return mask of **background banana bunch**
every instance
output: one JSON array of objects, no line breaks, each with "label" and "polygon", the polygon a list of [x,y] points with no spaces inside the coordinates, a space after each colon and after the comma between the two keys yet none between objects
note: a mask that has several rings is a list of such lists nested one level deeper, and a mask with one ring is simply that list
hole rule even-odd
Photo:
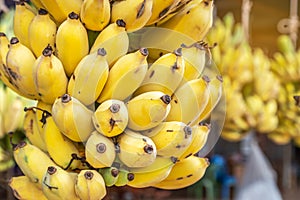
[{"label": "background banana bunch", "polygon": [[186,187],[200,180],[209,164],[208,159],[196,154],[205,146],[209,136],[219,137],[219,132],[210,132],[213,128],[210,122],[210,116],[222,97],[223,80],[220,74],[210,68],[210,46],[202,41],[212,26],[213,16],[213,0],[133,0],[111,1],[81,0],[69,1],[32,0],[30,5],[24,1],[16,1],[13,23],[14,37],[8,37],[4,32],[0,32],[0,78],[7,86],[20,95],[35,101],[35,105],[26,105],[23,126],[28,141],[12,142],[14,159],[24,175],[11,178],[9,185],[14,191],[16,197],[20,199],[64,199],[103,199],[107,194],[106,187],[127,185],[136,188],[154,187],[172,190]]}]

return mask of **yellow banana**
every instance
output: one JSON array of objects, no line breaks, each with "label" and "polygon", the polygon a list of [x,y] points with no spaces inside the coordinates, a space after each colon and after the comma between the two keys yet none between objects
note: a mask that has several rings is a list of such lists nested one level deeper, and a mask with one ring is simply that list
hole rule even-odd
[{"label": "yellow banana", "polygon": [[47,199],[40,188],[37,185],[37,183],[32,182],[28,177],[23,175],[24,176],[19,176],[11,177],[8,184],[9,186],[13,191],[14,196],[18,199],[27,200],[34,200],[37,198],[41,200],[47,200]]},{"label": "yellow banana", "polygon": [[55,38],[56,34],[56,26],[55,22],[51,19],[49,14],[47,10],[44,9],[40,9],[37,14],[32,20],[29,26],[28,34],[29,34],[28,38],[30,46],[31,51],[32,50],[36,57],[39,57],[42,53],[45,48],[49,45],[53,47],[54,47]]},{"label": "yellow banana", "polygon": [[154,185],[154,187],[167,190],[172,190],[181,189],[189,186],[195,183],[201,179],[205,173],[206,170],[209,165],[209,162],[207,158],[203,158],[199,157],[193,155],[176,163],[173,167],[167,178],[163,180],[159,183]]},{"label": "yellow banana", "polygon": [[56,165],[46,153],[41,150],[37,147],[33,145],[23,141],[21,141],[21,142],[14,146],[13,151],[14,158],[18,166],[21,170],[32,182],[37,183],[38,188],[41,188],[44,174],[47,170],[48,166],[54,166]]},{"label": "yellow banana", "polygon": [[133,173],[130,172],[126,169],[121,169],[123,168],[119,169],[119,173],[116,183],[115,181],[115,186],[117,186],[118,187],[127,185],[135,178]]},{"label": "yellow banana", "polygon": [[87,106],[91,105],[96,101],[104,87],[105,84],[108,78],[109,71],[109,67],[106,58],[106,52],[104,48],[99,48],[98,51],[87,55],[80,61],[70,79],[68,85],[68,93],[72,96],[76,98],[80,101]]},{"label": "yellow banana", "polygon": [[139,95],[133,98],[127,102],[127,107],[129,119],[128,126],[130,129],[138,131],[145,130],[152,128],[158,125],[163,121],[164,121],[169,113],[171,108],[170,104],[171,100],[171,97],[159,91],[149,91],[151,92],[146,92]]},{"label": "yellow banana", "polygon": [[88,54],[89,50],[88,36],[87,31],[83,25],[80,21],[79,15],[73,12],[68,15],[68,17],[58,28],[56,36],[56,46],[57,56],[63,64],[66,73],[69,78],[82,58]]},{"label": "yellow banana", "polygon": [[116,63],[111,67],[109,74],[108,79],[97,101],[100,103],[106,100],[111,99],[125,100],[132,95],[135,90],[139,87],[143,80],[147,71],[148,67],[147,61],[148,51],[146,48],[142,48],[136,51],[125,55],[118,59]]},{"label": "yellow banana", "polygon": [[108,0],[84,0],[81,8],[80,15],[81,20],[85,25],[86,28],[90,30],[96,31],[100,31],[109,24],[110,20],[110,1]]},{"label": "yellow banana", "polygon": [[209,79],[206,75],[197,79],[190,80],[177,89],[177,90],[172,97],[171,104],[171,109],[166,119],[168,121],[181,121],[184,123],[189,124],[193,122],[200,114],[204,109],[208,102],[210,96],[209,89]]},{"label": "yellow banana", "polygon": [[112,99],[103,102],[98,106],[92,117],[93,122],[95,127],[97,131],[106,136],[109,137],[117,136],[123,132],[127,126],[128,122],[128,115],[127,108],[123,101]]},{"label": "yellow banana", "polygon": [[182,55],[181,48],[180,48],[171,53],[167,53],[159,58],[150,66],[144,79],[140,87],[136,91],[133,95],[136,95],[150,91],[160,91],[168,95],[172,95],[180,84],[182,80],[185,69],[185,64]]},{"label": "yellow banana", "polygon": [[58,24],[62,23],[66,18],[67,20],[67,14],[66,16],[58,5],[58,1],[54,0],[55,1],[45,0],[40,0],[43,6],[51,15],[55,20],[57,24]]},{"label": "yellow banana", "polygon": [[99,172],[102,176],[105,182],[105,184],[107,187],[111,187],[112,186],[117,182],[119,174],[119,169],[117,167],[113,166],[111,167],[107,167],[101,168],[100,167]]},{"label": "yellow banana", "polygon": [[183,9],[168,20],[164,23],[159,25],[159,27],[166,28],[179,32],[188,36],[192,38],[196,41],[201,41],[206,35],[212,26],[213,20],[214,0],[194,0],[186,4]]},{"label": "yellow banana", "polygon": [[145,167],[149,165],[154,162],[156,157],[157,153],[156,147],[153,141],[148,137],[136,132],[126,129],[123,134],[119,135],[117,139],[117,143],[119,150],[117,155],[121,162],[125,164],[128,167]]},{"label": "yellow banana", "polygon": [[134,179],[126,184],[130,186],[130,187],[139,188],[143,188],[152,186],[158,183],[164,179],[168,176],[172,168],[176,162],[178,160],[174,157],[170,157],[166,158],[158,156],[157,156],[154,162],[148,166],[147,167],[139,168],[130,168],[129,171],[134,174]]},{"label": "yellow banana", "polygon": [[13,24],[14,34],[19,40],[22,44],[29,48],[30,47],[29,38],[29,27],[31,22],[35,16],[35,13],[28,7],[30,7],[27,3],[23,1],[18,1],[20,2],[16,2],[15,7],[15,11]]},{"label": "yellow banana", "polygon": [[72,140],[76,142],[85,142],[91,134],[95,129],[93,125],[92,118],[93,112],[83,105],[80,101],[73,97],[67,94],[65,94],[56,99],[52,107],[52,116],[57,126],[62,133],[66,136]]},{"label": "yellow banana", "polygon": [[66,19],[68,15],[72,12],[78,13],[79,14],[81,10],[81,7],[83,3],[83,0],[62,0],[64,1],[59,0],[55,0],[59,8],[62,12],[64,14],[65,18]]},{"label": "yellow banana", "polygon": [[125,22],[121,20],[116,20],[116,22],[108,25],[100,32],[90,50],[90,54],[96,51],[100,48],[104,48],[106,50],[107,54],[106,58],[108,63],[110,67],[114,64],[116,60],[127,53],[129,46],[129,39],[127,33],[125,29]]},{"label": "yellow banana", "polygon": [[152,13],[152,10],[153,0],[125,0],[123,1],[116,1],[112,3],[111,12],[111,22],[115,22],[116,20],[121,19],[126,23],[126,29],[128,32],[132,32],[137,30],[145,26],[145,25],[150,18]]},{"label": "yellow banana", "polygon": [[13,37],[10,41],[10,45],[9,50],[6,57],[7,70],[13,85],[19,90],[27,96],[25,97],[30,97],[30,98],[35,100],[39,99],[39,97],[34,85],[33,74],[33,69],[32,67],[35,61],[36,60],[34,55],[31,51],[30,49],[25,46],[15,37]]},{"label": "yellow banana", "polygon": [[76,180],[75,187],[75,192],[80,199],[95,200],[103,199],[106,195],[106,189],[104,180],[101,174],[95,170],[81,170],[78,175]]},{"label": "yellow banana", "polygon": [[51,46],[47,46],[42,52],[42,54],[37,58],[32,67],[33,69],[33,76],[35,88],[39,95],[41,100],[42,101],[49,104],[53,104],[56,98],[66,93],[67,89],[68,79],[65,73],[64,68],[60,60],[53,54],[53,50]]},{"label": "yellow banana", "polygon": [[57,166],[50,165],[46,170],[43,179],[42,186],[42,190],[44,194],[48,199],[55,200],[65,200],[70,199],[79,200],[80,198],[76,195],[75,190],[75,185],[77,174],[74,174],[70,172],[64,170]]},{"label": "yellow banana", "polygon": [[88,139],[86,143],[85,150],[86,161],[92,166],[95,168],[98,168],[111,167],[116,157],[115,145],[113,141],[109,138],[104,136],[96,131],[94,131]]}]

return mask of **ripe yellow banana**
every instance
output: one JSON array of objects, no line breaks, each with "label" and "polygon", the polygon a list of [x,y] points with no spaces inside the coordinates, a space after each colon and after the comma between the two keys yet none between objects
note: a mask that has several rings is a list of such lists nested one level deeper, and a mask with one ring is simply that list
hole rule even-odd
[{"label": "ripe yellow banana", "polygon": [[167,53],[159,58],[150,66],[144,79],[141,85],[134,94],[135,95],[151,91],[160,91],[168,95],[172,95],[180,84],[182,80],[185,69],[185,64],[182,55],[181,48],[180,48],[171,53]]},{"label": "ripe yellow banana", "polygon": [[189,186],[195,183],[201,179],[205,173],[206,170],[209,165],[209,162],[207,158],[203,158],[199,157],[193,155],[176,163],[173,167],[167,178],[162,181],[159,183],[154,185],[154,187],[167,190],[172,190],[181,189]]},{"label": "ripe yellow banana", "polygon": [[139,95],[133,98],[127,102],[127,107],[129,119],[128,126],[130,129],[138,131],[145,130],[152,128],[158,125],[165,120],[170,111],[171,107],[171,97],[159,91],[149,91],[151,92],[146,92]]},{"label": "ripe yellow banana", "polygon": [[172,168],[176,162],[178,160],[174,157],[170,157],[166,158],[158,156],[157,156],[154,162],[148,166],[147,167],[139,168],[130,168],[129,171],[134,174],[134,179],[126,184],[128,185],[135,188],[141,188],[150,187],[158,183],[164,179],[168,176]]},{"label": "ripe yellow banana", "polygon": [[121,169],[123,168],[119,169],[119,173],[117,181],[115,182],[115,186],[117,186],[118,187],[127,185],[135,178],[133,173],[130,172],[126,169]]},{"label": "ripe yellow banana", "polygon": [[65,15],[61,9],[60,9],[58,5],[58,1],[54,0],[55,1],[45,0],[40,0],[43,6],[51,15],[55,20],[57,24],[58,24],[62,23],[66,18],[67,20],[67,15]]},{"label": "ripe yellow banana", "polygon": [[15,9],[14,19],[13,24],[14,34],[19,40],[22,44],[29,48],[30,47],[29,38],[29,27],[31,22],[35,16],[35,13],[28,7],[30,7],[27,3],[23,1],[18,1],[20,2],[16,2]]},{"label": "ripe yellow banana", "polygon": [[127,33],[125,29],[125,22],[121,20],[115,20],[117,21],[108,25],[100,32],[90,50],[90,54],[96,51],[100,48],[104,48],[106,50],[107,54],[106,58],[110,67],[114,64],[117,59],[123,56],[127,53],[129,46],[129,39]]},{"label": "ripe yellow banana", "polygon": [[153,141],[155,144],[157,149],[157,153],[159,156],[168,157],[180,157],[188,147],[191,144],[193,136],[192,128],[184,123],[179,121],[170,121],[166,122],[163,122],[159,125],[148,132],[149,136]]},{"label": "ripe yellow banana", "polygon": [[68,17],[58,28],[56,36],[56,46],[57,56],[63,64],[66,73],[69,78],[82,58],[87,55],[89,51],[89,47],[88,36],[87,31],[83,25],[80,21],[79,15],[73,12],[71,12]]},{"label": "ripe yellow banana", "polygon": [[207,76],[204,76],[197,79],[190,80],[177,89],[177,90],[172,97],[171,104],[171,109],[167,117],[166,121],[181,121],[184,123],[189,124],[193,122],[200,114],[204,109],[207,104],[210,97],[209,88],[209,80]]},{"label": "ripe yellow banana", "polygon": [[100,31],[109,24],[110,20],[110,1],[108,0],[84,0],[81,8],[80,15],[81,20],[85,25],[86,28],[90,30],[96,31]]},{"label": "ripe yellow banana", "polygon": [[201,41],[206,35],[212,26],[213,20],[214,0],[192,0],[184,6],[184,8],[179,12],[164,23],[159,25],[159,27],[166,28],[179,32],[188,36],[192,38],[196,41]]},{"label": "ripe yellow banana", "polygon": [[147,58],[148,54],[148,50],[146,48],[142,48],[134,52],[125,55],[118,59],[116,63],[111,67],[109,74],[108,79],[97,101],[100,103],[106,100],[111,99],[125,100],[132,95],[135,90],[139,87],[143,80],[147,71],[148,67]]},{"label": "ripe yellow banana", "polygon": [[24,176],[18,176],[10,178],[8,185],[13,191],[14,196],[18,199],[29,200],[33,200],[37,198],[41,200],[47,200],[47,199],[40,188],[37,185],[37,183],[32,182],[28,177],[23,175]]},{"label": "ripe yellow banana", "polygon": [[104,136],[95,130],[88,139],[86,143],[85,150],[86,161],[92,166],[95,168],[98,168],[111,167],[116,157],[115,145],[111,138]]},{"label": "ripe yellow banana", "polygon": [[21,170],[32,182],[37,183],[38,188],[41,188],[44,174],[47,170],[48,166],[54,166],[56,165],[46,153],[41,150],[37,147],[33,145],[23,141],[21,141],[21,142],[14,146],[13,151],[14,158],[18,166]]},{"label": "ripe yellow banana", "polygon": [[88,106],[92,104],[96,101],[104,87],[105,84],[108,78],[109,71],[109,67],[106,58],[106,52],[104,48],[99,48],[98,51],[87,55],[80,61],[70,79],[68,85],[68,93],[72,96],[76,98],[80,101],[85,105]]},{"label": "ripe yellow banana", "polygon": [[72,140],[76,142],[85,142],[91,134],[95,129],[93,125],[92,118],[93,112],[90,110],[77,99],[67,94],[65,94],[56,99],[52,107],[52,116],[56,124],[61,132],[66,136]]},{"label": "ripe yellow banana", "polygon": [[124,134],[119,135],[117,139],[117,144],[119,148],[118,157],[122,163],[123,163],[128,167],[145,167],[149,165],[154,162],[156,157],[157,153],[156,147],[152,139],[137,132],[132,131],[128,129],[127,129],[122,133]]},{"label": "ripe yellow banana", "polygon": [[203,148],[206,143],[207,139],[211,129],[211,127],[209,124],[205,124],[199,123],[201,124],[197,124],[191,127],[192,131],[192,140],[188,147],[187,147],[183,153],[178,159],[181,160],[186,158],[194,154],[195,154]]},{"label": "ripe yellow banana", "polygon": [[77,176],[77,177],[75,185],[75,192],[80,199],[95,200],[103,199],[106,195],[106,191],[105,182],[101,174],[95,170],[81,170]]},{"label": "ripe yellow banana", "polygon": [[111,12],[111,22],[115,22],[116,20],[121,19],[126,22],[126,29],[128,32],[132,32],[137,30],[145,26],[145,25],[150,18],[152,13],[152,10],[153,0],[125,0],[123,1],[116,1],[112,3]]},{"label": "ripe yellow banana", "polygon": [[107,187],[111,187],[112,186],[117,182],[119,174],[119,169],[116,167],[113,166],[109,167],[101,168],[100,167],[99,172],[102,176],[105,182],[105,184]]},{"label": "ripe yellow banana", "polygon": [[93,122],[95,127],[97,131],[106,136],[109,137],[117,136],[123,132],[127,126],[128,122],[128,113],[127,108],[123,101],[112,99],[103,102],[98,106],[92,117]]},{"label": "ripe yellow banana", "polygon": [[79,152],[77,148],[75,143],[68,138],[62,134],[56,125],[51,116],[50,116],[46,118],[46,122],[44,125],[44,130],[43,135],[47,150],[50,156],[56,164],[65,169],[67,168],[70,169],[76,169],[80,165],[80,161],[76,160],[72,161],[71,165],[70,162],[72,158],[72,154],[80,155],[79,154]]},{"label": "ripe yellow banana", "polygon": [[34,85],[37,92],[40,97],[41,101],[49,104],[53,104],[56,98],[66,93],[67,89],[68,79],[64,71],[64,67],[59,59],[53,54],[53,50],[51,46],[47,46],[42,52],[42,54],[37,58],[32,67],[33,69],[33,73]]},{"label": "ripe yellow banana", "polygon": [[7,70],[13,85],[28,97],[35,100],[39,99],[38,93],[37,92],[35,88],[33,76],[33,69],[32,67],[35,61],[36,60],[34,55],[29,48],[28,48],[19,41],[18,38],[14,37],[10,40],[10,45],[9,50],[6,57]]},{"label": "ripe yellow banana", "polygon": [[61,168],[57,166],[50,165],[45,171],[45,174],[43,178],[42,186],[42,190],[44,194],[48,199],[55,200],[66,200],[70,199],[79,200],[81,199],[76,195],[75,190],[75,185],[77,174],[66,171]]},{"label": "ripe yellow banana", "polygon": [[32,50],[36,57],[39,57],[42,53],[45,48],[49,45],[53,47],[54,47],[54,45],[56,34],[56,26],[55,22],[51,19],[49,14],[47,10],[43,9],[40,9],[37,14],[32,20],[29,26],[28,34],[29,34],[28,38],[30,46],[31,51]]}]

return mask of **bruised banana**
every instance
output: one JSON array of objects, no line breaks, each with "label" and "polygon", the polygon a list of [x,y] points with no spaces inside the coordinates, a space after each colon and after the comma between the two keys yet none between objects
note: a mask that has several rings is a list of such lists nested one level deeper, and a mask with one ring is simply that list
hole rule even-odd
[{"label": "bruised banana", "polygon": [[209,88],[209,79],[206,75],[197,79],[190,80],[177,89],[175,93],[173,94],[171,102],[171,109],[166,119],[168,121],[181,121],[184,123],[189,124],[193,122],[200,114],[204,109],[208,102],[210,97]]},{"label": "bruised banana", "polygon": [[127,126],[128,122],[128,113],[127,108],[123,101],[112,99],[103,102],[98,106],[93,115],[92,118],[96,130],[105,136],[110,137],[116,136],[120,134],[124,131]]},{"label": "bruised banana", "polygon": [[37,185],[37,183],[32,182],[28,177],[23,175],[24,176],[18,176],[10,178],[8,185],[13,191],[14,196],[18,199],[29,200],[33,200],[37,198],[37,197],[41,200],[47,200],[47,199],[40,188]]},{"label": "bruised banana", "polygon": [[176,162],[178,160],[174,157],[170,157],[166,158],[158,156],[157,156],[154,162],[148,166],[147,167],[139,168],[130,168],[129,171],[134,174],[134,179],[126,184],[130,186],[130,187],[139,188],[151,187],[153,185],[158,183],[166,178],[169,174],[172,168]]},{"label": "bruised banana", "polygon": [[127,102],[127,107],[129,119],[128,124],[128,128],[138,131],[146,130],[154,127],[158,125],[165,120],[170,111],[171,107],[170,106],[171,98],[170,96],[159,91],[149,91],[151,92],[146,92],[139,95],[133,98]]},{"label": "bruised banana", "polygon": [[145,167],[149,165],[154,162],[156,157],[157,153],[156,147],[152,139],[137,132],[132,131],[128,129],[127,129],[122,133],[124,134],[119,135],[117,139],[117,145],[119,150],[117,155],[121,162],[125,164],[128,167]]},{"label": "bruised banana", "polygon": [[100,31],[105,27],[107,26],[110,21],[110,1],[108,0],[84,0],[81,8],[80,15],[81,20],[85,25],[86,28],[90,30],[96,31]]},{"label": "bruised banana", "polygon": [[87,31],[83,25],[80,21],[79,15],[73,12],[71,12],[68,17],[58,28],[56,36],[56,42],[55,40],[56,46],[57,56],[63,64],[66,73],[69,78],[82,58],[87,55],[89,51],[89,47],[88,36]]},{"label": "bruised banana", "polygon": [[145,26],[145,25],[150,18],[152,13],[152,10],[153,0],[126,0],[122,1],[114,1],[111,6],[111,22],[115,22],[116,20],[121,19],[126,23],[126,29],[128,32],[132,32],[137,30]]},{"label": "bruised banana", "polygon": [[192,155],[182,160],[177,162],[173,167],[167,178],[163,180],[157,184],[154,185],[154,187],[167,190],[172,190],[181,189],[189,186],[195,183],[201,179],[205,173],[206,170],[209,165],[208,159],[207,158],[203,158]]},{"label": "bruised banana", "polygon": [[106,58],[108,63],[110,67],[115,63],[117,59],[123,56],[128,52],[129,44],[129,38],[125,29],[125,22],[122,20],[116,20],[116,22],[110,24],[105,27],[99,34],[93,44],[90,50],[90,54],[96,51],[100,48],[104,48],[106,50],[107,54]]},{"label": "bruised banana", "polygon": [[54,47],[55,38],[56,34],[56,30],[57,28],[55,23],[51,18],[47,10],[43,9],[39,9],[38,14],[34,17],[29,26],[29,31],[28,29],[29,38],[28,36],[30,47],[31,51],[32,50],[36,57],[39,57],[42,53],[45,48],[49,45],[53,47]]},{"label": "bruised banana", "polygon": [[109,67],[106,58],[106,52],[104,48],[99,48],[98,51],[87,55],[80,61],[70,79],[68,85],[68,93],[72,96],[80,101],[85,105],[88,106],[92,104],[96,101],[104,87],[105,84],[108,78],[109,71]]},{"label": "bruised banana", "polygon": [[172,95],[182,80],[185,69],[184,61],[182,57],[181,48],[180,48],[171,53],[168,53],[160,57],[150,66],[144,79],[141,85],[133,95],[136,95],[150,91],[160,91],[168,95]]},{"label": "bruised banana", "polygon": [[111,67],[109,74],[108,79],[97,101],[100,103],[106,100],[111,99],[125,100],[133,94],[133,93],[139,86],[142,82],[146,74],[148,67],[147,58],[148,54],[148,50],[145,48],[141,48],[134,52],[125,55],[118,59],[116,63]]},{"label": "bruised banana", "polygon": [[66,171],[61,168],[57,166],[49,165],[45,171],[42,184],[42,190],[44,194],[48,199],[55,200],[65,200],[70,199],[79,200],[80,198],[76,195],[75,190],[75,185],[77,174]]},{"label": "bruised banana", "polygon": [[115,185],[116,181],[117,182],[119,174],[119,169],[117,167],[113,166],[109,167],[101,168],[100,167],[99,172],[102,176],[105,182],[105,184],[107,187],[111,187],[111,186]]},{"label": "bruised banana", "polygon": [[68,83],[68,79],[65,73],[63,64],[61,62],[53,53],[53,50],[51,46],[47,46],[42,52],[42,54],[37,58],[32,67],[33,69],[33,73],[34,85],[37,92],[40,97],[41,101],[49,104],[53,104],[56,98],[66,93]]},{"label": "bruised banana", "polygon": [[76,142],[85,142],[91,134],[95,129],[93,125],[92,118],[93,112],[89,109],[77,99],[67,94],[65,94],[57,98],[53,104],[52,109],[52,116],[57,126],[62,133],[70,139]]},{"label": "bruised banana", "polygon": [[97,168],[111,167],[116,157],[115,145],[111,139],[101,134],[96,131],[94,131],[88,139],[85,145],[85,152],[86,160],[92,167]]},{"label": "bruised banana", "polygon": [[77,176],[76,182],[75,185],[75,192],[77,196],[81,199],[96,200],[103,199],[106,195],[106,191],[105,182],[101,174],[95,170],[81,170]]}]

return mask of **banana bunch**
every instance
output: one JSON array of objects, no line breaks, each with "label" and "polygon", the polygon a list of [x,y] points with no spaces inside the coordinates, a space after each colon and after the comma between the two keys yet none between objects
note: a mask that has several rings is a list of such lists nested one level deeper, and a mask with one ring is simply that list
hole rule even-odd
[{"label": "banana bunch", "polygon": [[[19,199],[28,194],[24,182],[29,181],[28,187],[32,187],[32,194],[48,199],[103,199],[106,195],[106,187],[127,185],[138,188],[153,187],[168,189],[177,189],[186,187],[201,179],[209,163],[207,159],[196,155],[205,145],[211,134],[218,136],[217,132],[211,133],[211,115],[222,98],[223,90],[223,80],[219,73],[210,69],[210,47],[203,40],[212,25],[214,4],[213,0],[193,0],[189,1],[169,0],[131,0],[117,1],[103,0],[99,1],[91,0],[62,1],[36,0],[29,4],[22,0],[16,2],[14,20],[14,36],[10,38],[4,33],[0,32],[0,78],[10,88],[26,98],[36,100],[36,104],[25,107],[24,129],[28,140],[13,144],[14,159],[28,180],[23,177],[14,177],[10,185]],[[169,45],[163,46],[162,39],[169,41]],[[157,30],[158,35],[152,35],[153,30]]]},{"label": "banana bunch", "polygon": [[276,100],[279,98],[281,85],[279,77],[272,70],[271,62],[267,55],[259,48],[252,48],[246,40],[241,24],[236,23],[232,14],[228,13],[223,19],[220,18],[216,20],[214,26],[206,37],[209,44],[217,43],[215,47],[211,50],[213,60],[223,76],[224,85],[226,97],[226,117],[224,127],[221,136],[230,141],[238,141],[248,134],[249,130],[254,130],[260,133],[270,134],[277,129],[279,123],[278,110],[280,109]]}]

